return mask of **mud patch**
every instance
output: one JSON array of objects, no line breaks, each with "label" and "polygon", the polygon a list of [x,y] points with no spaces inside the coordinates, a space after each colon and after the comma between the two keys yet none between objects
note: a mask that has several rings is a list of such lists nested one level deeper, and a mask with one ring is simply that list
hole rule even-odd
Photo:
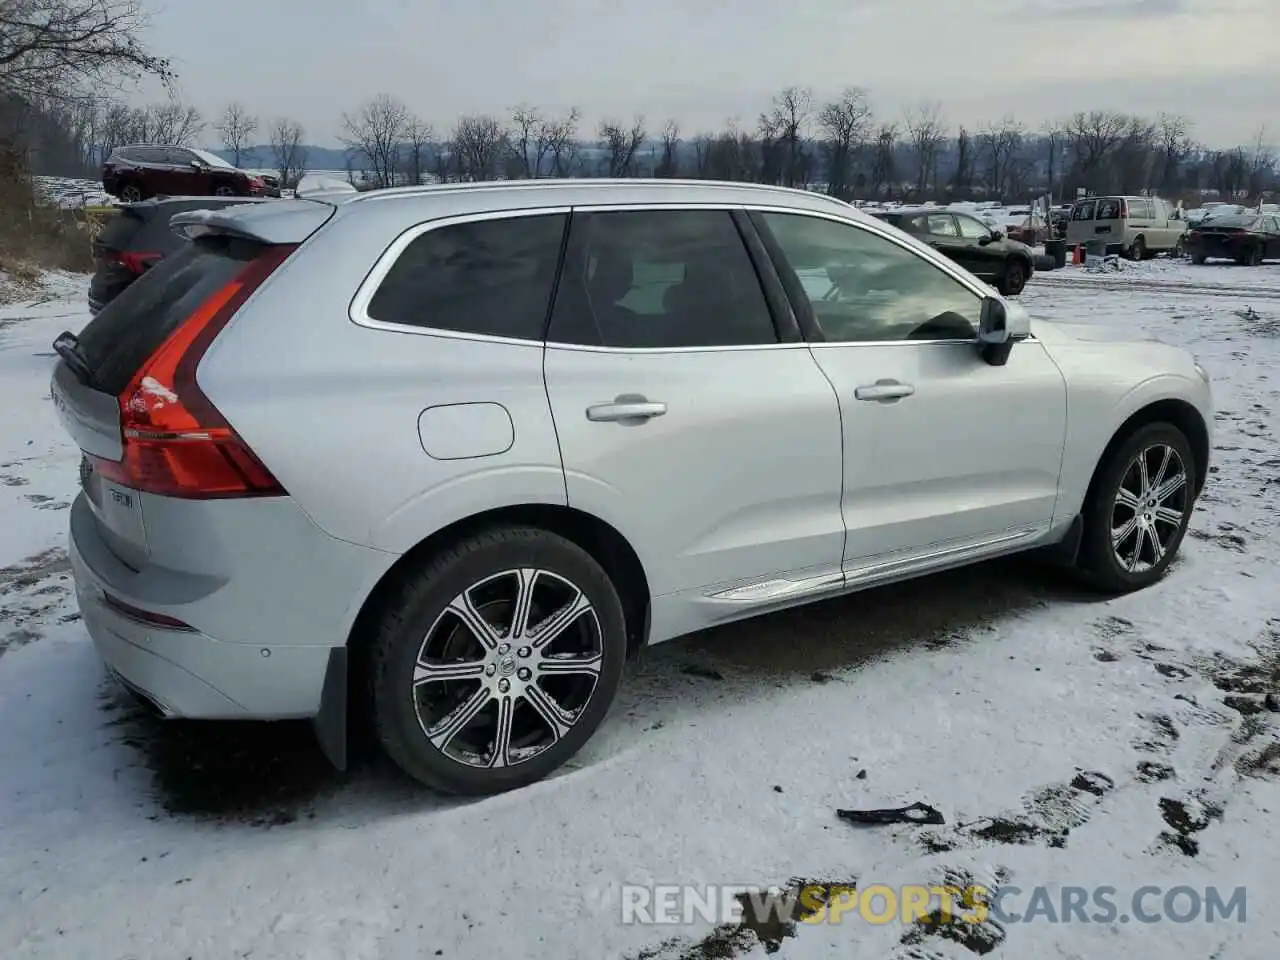
[{"label": "mud patch", "polygon": [[72,593],[69,562],[65,549],[52,548],[26,558],[18,563],[0,569],[0,655],[41,639],[48,624],[61,620]]},{"label": "mud patch", "polygon": [[1173,779],[1176,775],[1175,769],[1170,765],[1153,761],[1142,761],[1137,764],[1136,776],[1139,781],[1145,783],[1153,783],[1167,781]]},{"label": "mud patch", "polygon": [[271,827],[314,816],[313,804],[319,794],[338,783],[342,775],[331,766],[320,751],[310,724],[304,721],[250,722],[162,720],[112,681],[107,681],[102,700],[103,710],[112,715],[107,723],[115,739],[138,752],[153,777],[156,799],[167,813],[195,818]]},{"label": "mud patch", "polygon": [[[998,866],[989,882],[981,882],[970,873],[960,870],[946,870],[939,886],[948,890],[952,898],[950,909],[941,905],[911,924],[900,939],[900,945],[912,948],[921,947],[940,940],[957,944],[972,953],[981,956],[990,953],[1003,944],[1006,938],[1004,927],[989,916],[978,922],[973,911],[990,906],[993,892],[1009,879],[1008,871]],[[913,949],[906,956],[923,958],[932,954],[922,954]]]},{"label": "mud patch", "polygon": [[1238,774],[1243,777],[1269,779],[1280,779],[1280,743],[1272,742],[1260,750],[1245,755],[1236,760],[1235,769]]},{"label": "mud patch", "polygon": [[1139,714],[1140,718],[1148,728],[1147,732],[1134,741],[1133,746],[1139,751],[1151,753],[1162,753],[1171,750],[1180,738],[1180,733],[1172,720],[1164,714]]},{"label": "mud patch", "polygon": [[1194,835],[1206,830],[1210,823],[1222,820],[1223,810],[1220,805],[1205,800],[1201,795],[1194,794],[1183,800],[1160,798],[1159,803],[1161,817],[1170,829],[1160,834],[1157,840],[1157,846],[1175,849],[1188,856],[1195,857],[1199,851],[1199,844]]}]

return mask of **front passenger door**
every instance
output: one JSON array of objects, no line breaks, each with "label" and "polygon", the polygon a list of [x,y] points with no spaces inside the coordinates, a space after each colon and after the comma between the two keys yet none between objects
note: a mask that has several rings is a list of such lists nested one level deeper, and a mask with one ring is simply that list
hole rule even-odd
[{"label": "front passenger door", "polygon": [[1003,247],[994,243],[992,233],[984,224],[973,218],[958,214],[954,216],[960,233],[966,244],[967,263],[962,264],[977,276],[987,281],[995,280],[1003,269],[1005,254]]},{"label": "front passenger door", "polygon": [[[658,640],[750,612],[777,599],[840,588],[844,530],[841,512],[842,466],[840,412],[833,390],[804,343],[766,256],[760,251],[754,263],[730,209],[574,209],[562,273],[548,331],[544,373],[563,461],[568,504],[611,525],[634,547],[645,570],[653,606],[651,638]],[[772,279],[775,298],[771,305],[757,275]]]},{"label": "front passenger door", "polygon": [[988,365],[975,344],[983,294],[947,270],[889,235],[841,220],[808,214],[759,211],[752,218],[773,239],[785,260],[779,267],[802,279],[807,302],[796,303],[797,311],[809,311],[826,338],[809,346],[838,393],[842,417],[845,463],[842,506],[847,532],[844,567],[851,583],[869,582],[1031,544],[1050,530],[1056,500],[1066,421],[1065,383],[1041,343],[1033,339],[1014,345],[1006,366]]}]

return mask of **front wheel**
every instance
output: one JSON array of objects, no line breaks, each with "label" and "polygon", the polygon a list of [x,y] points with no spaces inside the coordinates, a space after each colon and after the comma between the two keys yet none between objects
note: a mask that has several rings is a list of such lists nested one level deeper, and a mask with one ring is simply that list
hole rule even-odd
[{"label": "front wheel", "polygon": [[1203,265],[1206,261],[1206,256],[1201,253],[1193,253],[1191,256],[1191,263],[1194,265]]},{"label": "front wheel", "polygon": [[577,545],[545,530],[507,527],[479,534],[441,553],[387,603],[374,643],[372,679],[374,718],[379,737],[391,758],[414,778],[431,787],[455,794],[484,795],[520,787],[547,776],[577,752],[603,721],[619,687],[627,647],[624,614],[617,592],[601,566]]},{"label": "front wheel", "polygon": [[1096,587],[1107,592],[1123,593],[1149,586],[1161,578],[1181,546],[1194,503],[1197,480],[1193,455],[1185,435],[1171,424],[1157,423],[1144,426],[1127,439],[1101,466],[1084,508],[1084,526],[1078,565],[1082,574]]},{"label": "front wheel", "polygon": [[1006,296],[1018,296],[1023,290],[1027,280],[1027,268],[1021,260],[1015,258],[1008,261],[997,286],[1000,293]]}]

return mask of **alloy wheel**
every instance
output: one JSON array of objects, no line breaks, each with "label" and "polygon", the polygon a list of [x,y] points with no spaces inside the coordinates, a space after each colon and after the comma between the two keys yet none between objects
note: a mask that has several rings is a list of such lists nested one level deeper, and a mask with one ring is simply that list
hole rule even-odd
[{"label": "alloy wheel", "polygon": [[530,760],[558,742],[579,720],[592,696],[605,658],[601,621],[583,591],[564,577],[543,569],[519,568],[490,575],[460,592],[434,621],[419,649],[412,682],[414,709],[423,734],[438,752],[463,765],[479,768],[509,767]]},{"label": "alloy wheel", "polygon": [[1119,567],[1129,573],[1143,573],[1159,565],[1176,542],[1190,506],[1186,467],[1178,451],[1168,444],[1156,443],[1141,450],[1130,463],[1122,477],[1113,504],[1110,523],[1112,548]]}]

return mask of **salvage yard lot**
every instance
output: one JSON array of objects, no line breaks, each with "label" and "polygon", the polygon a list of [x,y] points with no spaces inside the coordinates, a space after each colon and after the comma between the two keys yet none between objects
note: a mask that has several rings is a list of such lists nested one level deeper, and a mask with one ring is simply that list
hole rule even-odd
[{"label": "salvage yard lot", "polygon": [[[109,683],[75,612],[65,551],[66,508],[75,492],[78,455],[58,426],[47,394],[53,336],[86,323],[83,281],[54,277],[44,301],[0,306],[0,818],[0,957],[260,958],[495,957],[685,960],[707,957],[855,958],[1206,957],[1240,960],[1280,956],[1280,910],[1274,906],[1280,835],[1280,557],[1280,265],[1244,268],[1159,260],[1092,275],[1079,267],[1035,277],[1022,298],[1036,318],[1082,321],[1188,346],[1212,375],[1217,409],[1212,470],[1180,559],[1159,587],[1107,602],[1018,557],[700,634],[649,650],[632,668],[610,720],[564,773],[515,793],[468,803],[420,792],[374,760],[341,777],[326,767],[305,726],[165,725],[146,717]],[[857,919],[769,932],[622,924],[623,884],[788,884],[794,878],[869,884],[965,882],[1116,887],[1119,902],[1142,885],[1249,888],[1247,922],[983,924],[961,935]],[[835,818],[836,808],[894,806],[925,801],[945,815],[944,827],[854,827]]]}]

